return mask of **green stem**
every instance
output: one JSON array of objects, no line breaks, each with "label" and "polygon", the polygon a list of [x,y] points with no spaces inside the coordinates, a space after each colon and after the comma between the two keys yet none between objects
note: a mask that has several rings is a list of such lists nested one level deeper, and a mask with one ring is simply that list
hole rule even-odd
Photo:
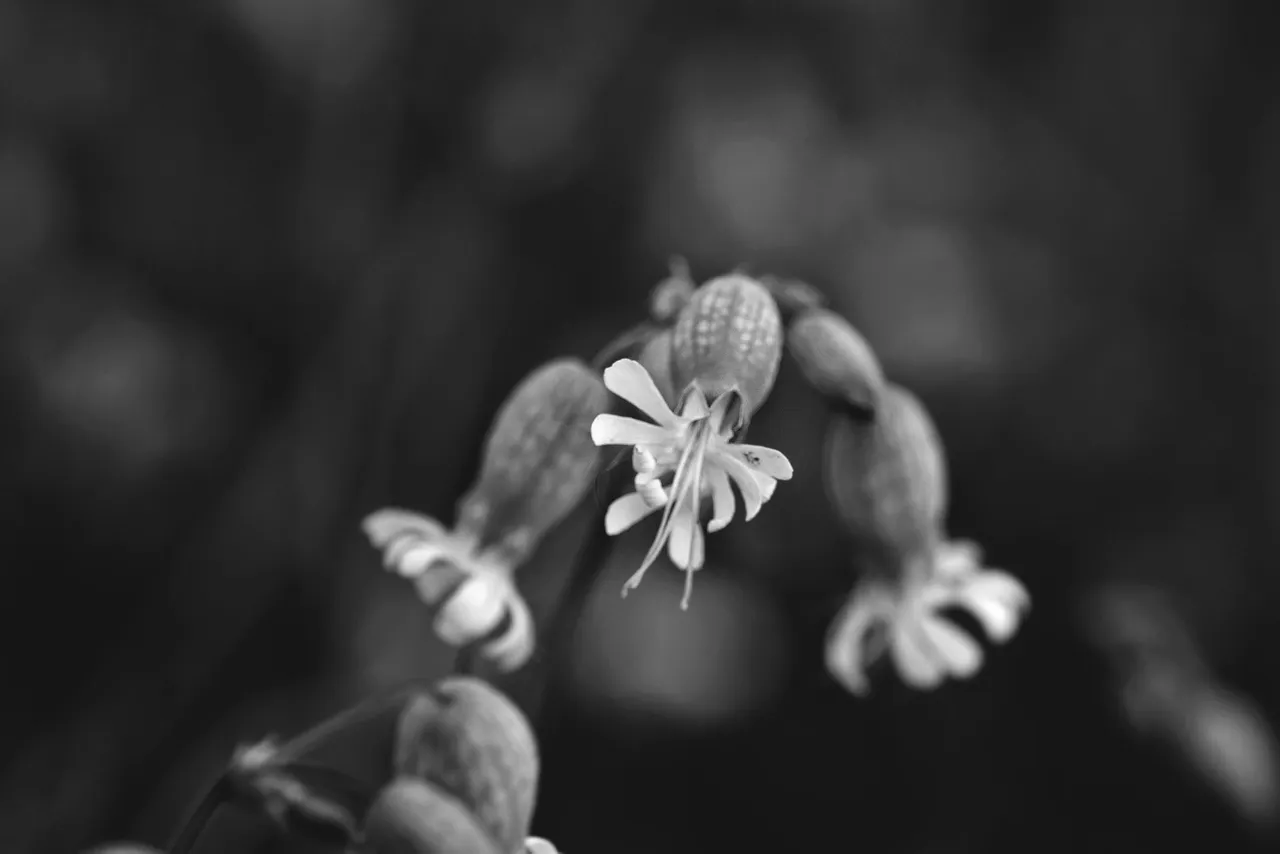
[{"label": "green stem", "polygon": [[189,815],[168,849],[169,854],[189,854],[194,848],[201,833],[218,808],[226,801],[230,793],[231,786],[229,778],[224,772],[210,787]]}]

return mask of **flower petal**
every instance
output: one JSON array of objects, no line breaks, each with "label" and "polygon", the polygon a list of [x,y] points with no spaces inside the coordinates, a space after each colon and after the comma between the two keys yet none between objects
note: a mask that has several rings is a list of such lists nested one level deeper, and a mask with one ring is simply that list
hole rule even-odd
[{"label": "flower petal", "polygon": [[[705,559],[705,546],[703,532],[691,505],[696,506],[692,498],[684,503],[671,524],[670,537],[668,541],[668,555],[674,565],[681,569],[698,569],[702,567]],[[692,548],[692,561],[690,559]]]},{"label": "flower petal", "polygon": [[880,585],[864,584],[855,589],[829,628],[825,648],[826,666],[831,675],[853,694],[863,696],[868,692],[869,686],[865,670],[874,660],[875,654],[866,654],[867,634],[893,611],[892,596]]},{"label": "flower petal", "polygon": [[526,841],[525,848],[526,854],[559,854],[554,845],[547,840],[535,837],[529,837]]},{"label": "flower petal", "polygon": [[591,434],[593,442],[597,445],[656,445],[669,444],[673,439],[672,432],[669,428],[645,422],[629,417],[610,414],[597,415],[592,423]]},{"label": "flower petal", "polygon": [[650,506],[639,492],[633,492],[622,496],[611,503],[606,513],[605,522],[606,533],[612,536],[620,533],[628,529],[658,509],[663,505]]},{"label": "flower petal", "polygon": [[709,414],[710,410],[704,393],[695,385],[688,390],[681,411],[681,417],[688,420],[704,418]]},{"label": "flower petal", "polygon": [[708,466],[706,475],[711,489],[713,506],[713,516],[707,526],[707,532],[712,533],[723,529],[732,521],[736,508],[736,500],[733,493],[728,476],[723,469],[713,466]]},{"label": "flower petal", "polygon": [[448,594],[459,587],[468,575],[456,565],[450,562],[438,562],[414,579],[414,584],[420,598],[429,605],[435,605]]},{"label": "flower petal", "polygon": [[770,476],[758,471],[753,471],[752,475],[757,484],[761,493],[762,503],[767,503],[772,497],[777,488],[778,481]]},{"label": "flower petal", "polygon": [[1016,631],[1023,612],[1030,604],[1029,596],[1021,583],[1011,575],[996,571],[988,571],[980,574],[955,594],[955,600],[974,614],[981,623],[993,642],[1002,643],[1010,639]]},{"label": "flower petal", "polygon": [[677,417],[667,404],[654,381],[645,368],[637,361],[630,359],[619,359],[603,371],[603,382],[607,389],[632,404],[660,425],[671,428],[677,425]]},{"label": "flower petal", "polygon": [[403,577],[412,578],[419,576],[439,562],[447,561],[455,552],[444,544],[427,542],[412,535],[407,535],[395,541],[386,550],[384,556],[385,567],[396,572]]},{"label": "flower petal", "polygon": [[510,592],[509,584],[491,575],[478,575],[469,579],[460,586],[443,606],[437,616],[434,625],[436,633],[447,643],[458,646],[477,640],[492,631],[502,618]]},{"label": "flower petal", "polygon": [[983,557],[981,548],[973,541],[960,540],[943,542],[936,549],[934,572],[939,578],[956,579],[970,575],[981,568]]},{"label": "flower petal", "polygon": [[749,521],[757,515],[763,503],[763,498],[760,485],[753,474],[753,470],[734,456],[717,451],[712,458],[714,464],[722,468],[737,485],[742,494],[745,506],[744,520]]},{"label": "flower petal", "polygon": [[905,682],[918,689],[931,689],[940,684],[945,674],[942,661],[921,627],[921,612],[914,608],[900,613],[892,623],[891,632],[890,653],[899,672]]},{"label": "flower petal", "polygon": [[506,601],[510,622],[505,631],[497,638],[483,645],[481,651],[484,656],[492,660],[503,672],[509,672],[522,666],[529,658],[532,653],[535,643],[533,619],[525,600],[514,588]]},{"label": "flower petal", "polygon": [[392,540],[405,535],[413,535],[427,541],[435,541],[447,536],[447,530],[440,522],[427,516],[395,508],[385,508],[368,515],[363,521],[362,527],[366,535],[374,545],[380,548],[386,547]]},{"label": "flower petal", "polygon": [[743,462],[754,471],[763,473],[777,480],[789,480],[793,475],[793,469],[785,455],[774,449],[756,445],[729,443],[724,446],[725,453],[731,454]]},{"label": "flower petal", "polygon": [[972,676],[980,668],[983,658],[981,647],[969,636],[945,619],[934,614],[924,614],[919,624],[923,635],[934,648],[938,659],[947,673],[959,678],[966,678]]}]

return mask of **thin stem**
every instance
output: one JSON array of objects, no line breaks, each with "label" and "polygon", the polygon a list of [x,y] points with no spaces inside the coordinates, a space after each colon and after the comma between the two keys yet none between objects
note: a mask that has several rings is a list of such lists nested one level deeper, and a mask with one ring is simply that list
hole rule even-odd
[{"label": "thin stem", "polygon": [[661,327],[646,321],[638,324],[620,335],[607,344],[596,354],[591,363],[591,369],[599,374],[610,364],[620,358],[627,356],[639,346],[647,342]]},{"label": "thin stem", "polygon": [[280,745],[271,759],[271,765],[280,766],[293,762],[304,753],[338,733],[352,726],[373,718],[387,710],[391,705],[402,700],[413,688],[416,683],[410,683],[403,688],[393,692],[368,699],[329,718],[294,738]]},{"label": "thin stem", "polygon": [[[570,652],[595,581],[612,545],[604,524],[604,512],[596,512],[571,567],[564,591],[554,611],[545,621],[547,632],[543,643],[548,652],[548,659],[553,664]],[[620,475],[629,474],[620,468],[608,473],[603,505],[605,508],[616,493],[621,480]],[[554,672],[547,675],[549,684],[554,676]]]},{"label": "thin stem", "polygon": [[[571,568],[565,589],[554,612],[544,621],[548,628],[543,643],[553,666],[558,656],[569,655],[598,572],[609,552],[611,540],[604,523],[605,511],[598,509]],[[600,371],[611,362],[626,355],[649,340],[660,328],[649,322],[642,322],[616,338],[598,352],[592,362],[593,369]],[[623,483],[623,476],[629,475],[625,468],[606,469],[604,494],[599,508],[607,508]],[[548,674],[548,684],[555,677],[553,672]]]},{"label": "thin stem", "polygon": [[202,831],[218,808],[227,800],[231,792],[231,784],[228,775],[224,772],[209,788],[191,812],[168,849],[169,854],[189,854],[193,849]]}]

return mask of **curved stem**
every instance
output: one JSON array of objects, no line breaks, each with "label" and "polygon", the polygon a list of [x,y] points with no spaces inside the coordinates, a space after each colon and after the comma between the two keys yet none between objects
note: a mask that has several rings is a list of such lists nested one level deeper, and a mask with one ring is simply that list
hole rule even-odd
[{"label": "curved stem", "polygon": [[610,364],[620,358],[626,357],[640,345],[646,343],[661,327],[649,321],[644,321],[634,326],[608,343],[596,354],[591,363],[591,369],[599,374]]},{"label": "curved stem", "polygon": [[225,772],[210,787],[188,816],[182,827],[168,848],[169,854],[189,854],[194,848],[201,833],[218,808],[227,800],[231,789],[231,783]]}]

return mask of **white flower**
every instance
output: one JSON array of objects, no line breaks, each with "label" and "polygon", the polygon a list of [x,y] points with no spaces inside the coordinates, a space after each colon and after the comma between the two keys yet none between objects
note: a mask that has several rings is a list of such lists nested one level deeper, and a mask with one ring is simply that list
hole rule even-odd
[{"label": "white flower", "polygon": [[526,854],[558,854],[556,847],[547,840],[535,837],[529,837],[526,841]]},{"label": "white flower", "polygon": [[509,616],[506,630],[481,646],[481,653],[506,671],[520,667],[528,658],[534,646],[533,619],[513,580],[514,567],[495,550],[478,551],[477,539],[447,529],[434,519],[404,510],[382,509],[366,517],[362,527],[373,544],[384,550],[384,566],[413,581],[422,600],[430,605],[442,604],[434,620],[434,631],[447,643],[458,647],[487,637]]},{"label": "white flower", "polygon": [[[791,478],[793,469],[784,455],[774,449],[732,442],[733,425],[724,422],[734,393],[728,391],[709,404],[697,385],[691,385],[679,416],[672,411],[645,368],[634,360],[621,359],[603,371],[604,386],[651,417],[656,424],[611,414],[596,416],[590,433],[596,445],[632,445],[637,490],[614,501],[607,511],[605,525],[610,536],[626,530],[661,507],[665,507],[659,531],[639,570],[625,583],[622,594],[637,586],[666,543],[671,561],[687,573],[682,607],[687,609],[693,571],[703,566],[705,547],[700,515],[703,495],[711,495],[713,514],[706,531],[715,532],[727,526],[735,514],[736,502],[730,483],[736,484],[745,504],[745,520],[753,518],[773,493],[778,481]],[[671,474],[669,488],[659,478]]]},{"label": "white flower", "polygon": [[855,695],[865,695],[869,687],[865,671],[886,647],[904,681],[918,689],[933,689],[947,677],[967,678],[980,668],[984,654],[978,643],[939,613],[944,607],[959,606],[974,614],[994,643],[1003,643],[1012,637],[1031,600],[1019,580],[1001,571],[982,568],[980,551],[973,542],[940,542],[907,569],[905,578],[899,585],[874,576],[860,583],[834,622],[827,638],[826,659],[829,672]]}]

